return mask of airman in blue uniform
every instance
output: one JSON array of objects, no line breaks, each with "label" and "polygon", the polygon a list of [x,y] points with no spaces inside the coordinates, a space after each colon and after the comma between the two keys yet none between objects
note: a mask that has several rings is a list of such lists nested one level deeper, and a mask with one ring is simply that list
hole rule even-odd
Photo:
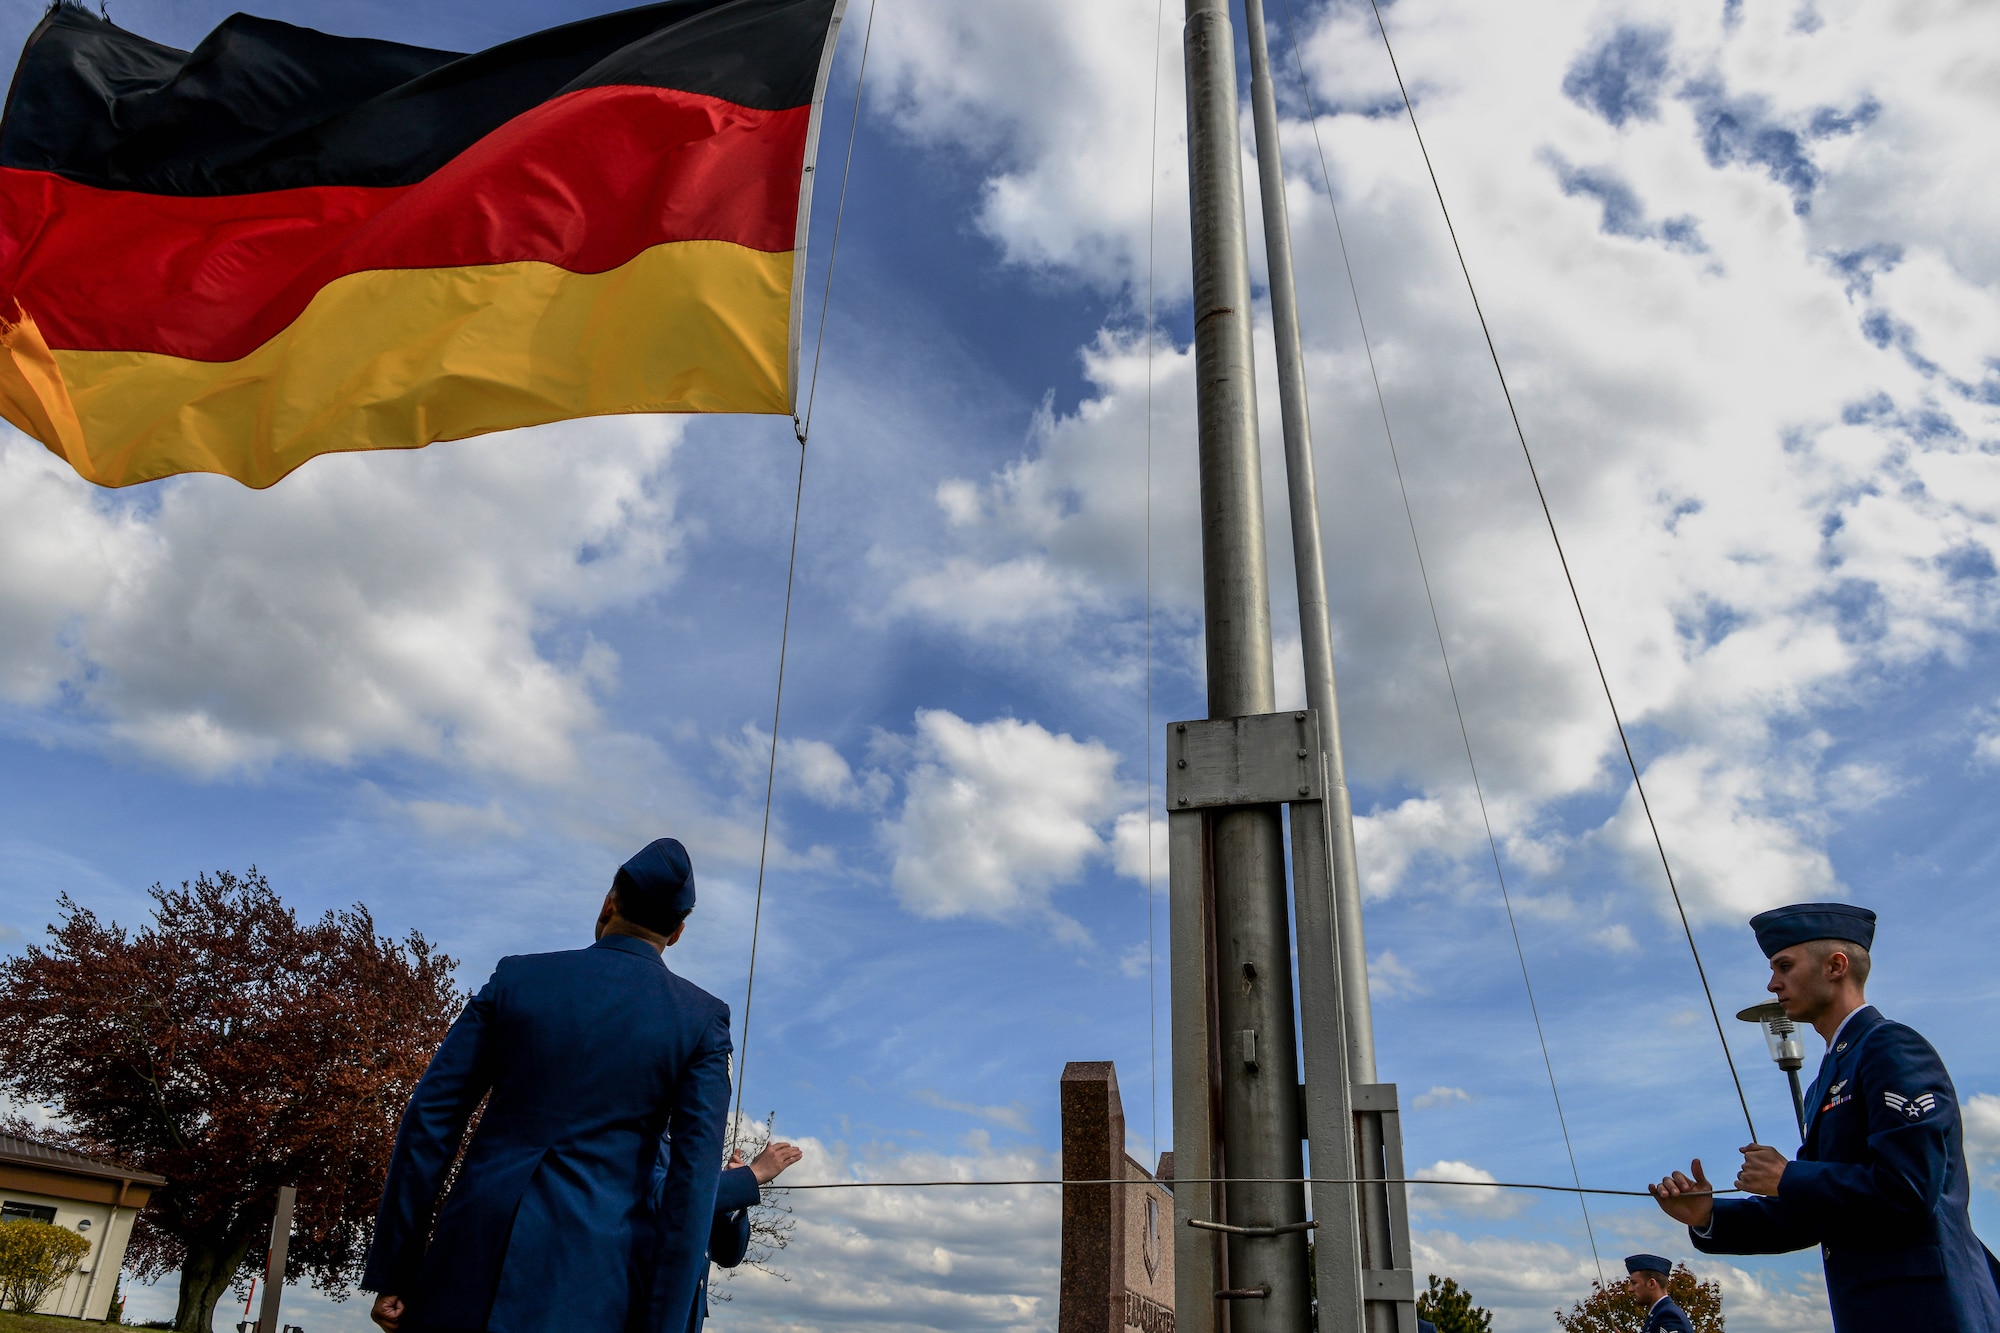
[{"label": "airman in blue uniform", "polygon": [[1670,1260],[1654,1254],[1636,1254],[1625,1259],[1628,1276],[1626,1285],[1629,1292],[1649,1308],[1641,1333],[1694,1333],[1692,1322],[1667,1292],[1673,1266]]},{"label": "airman in blue uniform", "polygon": [[1972,1232],[1968,1211],[1970,1190],[1959,1104],[1954,1086],[1935,1050],[1916,1031],[1881,1014],[1864,999],[1876,914],[1844,904],[1813,903],[1762,912],[1750,921],[1773,972],[1768,987],[1794,1022],[1811,1024],[1827,1042],[1827,1051],[1808,1099],[1804,1142],[1794,1162],[1767,1146],[1747,1145],[1736,1186],[1750,1197],[1717,1200],[1696,1159],[1692,1178],[1677,1172],[1650,1188],[1665,1212],[1686,1224],[1697,1250],[1722,1254],[1779,1253],[1820,1246],[1836,1333],[1919,1330],[1925,1333],[2000,1333],[2000,1264]]},{"label": "airman in blue uniform", "polygon": [[[379,1293],[370,1316],[389,1333],[679,1333],[687,1327],[701,1281],[722,1168],[723,1129],[729,1098],[729,1013],[726,1005],[666,969],[662,950],[680,939],[695,899],[691,865],[679,842],[661,838],[622,866],[598,916],[596,945],[581,950],[505,957],[450,1030],[410,1098],[392,1156],[361,1288]],[[483,1099],[487,1108],[441,1211],[436,1206],[470,1118]],[[653,1170],[663,1150],[669,1157],[657,1188]]]}]

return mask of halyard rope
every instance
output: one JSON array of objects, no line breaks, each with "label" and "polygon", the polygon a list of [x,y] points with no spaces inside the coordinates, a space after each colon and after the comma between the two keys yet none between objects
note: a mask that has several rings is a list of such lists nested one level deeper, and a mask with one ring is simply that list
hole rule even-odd
[{"label": "halyard rope", "polygon": [[[1504,1189],[1636,1198],[1653,1198],[1649,1190],[1624,1190],[1522,1182],[1423,1179],[1414,1177],[1394,1178],[1337,1178],[1304,1176],[1276,1178],[1220,1177],[1201,1178],[1177,1177],[1173,1180],[1025,1178],[990,1180],[937,1179],[902,1181],[845,1181],[773,1186],[774,1190],[820,1191],[825,1190],[1061,1186],[1160,1185],[1171,1190],[1177,1184],[1385,1185],[1428,1186]],[[1732,1189],[1711,1189],[1708,1193],[1716,1195],[1742,1192]]]},{"label": "halyard rope", "polygon": [[1758,1141],[1754,1122],[1678,887],[1631,746],[1577,588],[1484,312],[1417,120],[1377,0],[1369,1],[1457,258],[1542,511],[1608,705],[1693,959],[1752,1141]]},{"label": "halyard rope", "polygon": [[[1456,717],[1520,970],[1574,1182],[1581,1191],[1580,1173],[1523,947],[1473,751],[1414,516],[1362,307],[1320,133],[1318,110],[1296,37],[1296,22],[1291,0],[1285,0],[1287,15],[1286,35],[1311,124],[1325,189],[1336,228],[1336,234],[1418,568]],[[1587,1204],[1581,1192],[1578,1199],[1600,1284],[1605,1277]]]},{"label": "halyard rope", "polygon": [[1146,365],[1144,624],[1145,743],[1147,786],[1146,825],[1146,874],[1145,895],[1147,909],[1150,1127],[1149,1144],[1154,1161],[1158,1160],[1157,1024],[1154,831],[1154,766],[1152,642],[1152,511],[1155,308],[1154,272],[1157,206],[1157,143],[1159,126],[1160,52],[1166,0],[1158,0],[1152,56],[1153,90],[1149,148],[1147,274],[1145,319]]},{"label": "halyard rope", "polygon": [[807,449],[842,222],[847,193],[876,3],[871,0],[855,87],[854,104],[831,243],[804,420],[793,418],[799,452],[773,711],[773,720],[767,769],[767,784],[753,913],[753,926],[742,1021],[742,1038],[736,1069],[736,1104],[730,1127],[729,1147],[733,1152],[739,1136],[747,1075],[751,1015],[775,785],[775,769],[796,566]]}]

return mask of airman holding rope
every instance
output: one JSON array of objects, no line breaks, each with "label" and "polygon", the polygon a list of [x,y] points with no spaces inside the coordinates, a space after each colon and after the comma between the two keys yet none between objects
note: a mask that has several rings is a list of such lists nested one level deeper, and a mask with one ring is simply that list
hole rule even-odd
[{"label": "airman holding rope", "polygon": [[1968,1213],[1969,1183],[1959,1105],[1953,1084],[1935,1050],[1915,1030],[1886,1018],[1864,1000],[1876,913],[1843,904],[1813,903],[1766,911],[1749,922],[1771,966],[1770,989],[1793,1022],[1810,1023],[1827,1042],[1827,1052],[1807,1103],[1804,1141],[1796,1161],[1765,1145],[1746,1145],[1736,1187],[1753,1197],[1717,1200],[1697,1158],[1690,1177],[1677,1171],[1649,1189],[1665,1212],[1687,1225],[1695,1248],[1707,1253],[1760,1255],[1821,1246],[1834,1327],[1838,1333],[1899,1329],[1941,1333],[2000,1333],[2000,1264],[1973,1233]]}]

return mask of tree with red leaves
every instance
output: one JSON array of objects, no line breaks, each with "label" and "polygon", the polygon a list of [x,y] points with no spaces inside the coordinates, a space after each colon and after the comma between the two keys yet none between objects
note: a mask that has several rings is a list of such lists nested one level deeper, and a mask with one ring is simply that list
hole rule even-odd
[{"label": "tree with red leaves", "polygon": [[0,964],[0,1090],[54,1109],[63,1129],[39,1135],[74,1150],[112,1157],[169,1178],[141,1215],[127,1259],[142,1278],[181,1272],[176,1330],[209,1333],[215,1307],[232,1282],[261,1270],[278,1188],[289,1183],[300,1191],[286,1274],[343,1297],[362,1260],[403,1106],[465,998],[453,985],[454,962],[413,931],[403,942],[380,936],[362,905],[302,923],[253,867],[241,877],[225,870],[170,890],[154,885],[152,921],[131,934],[63,897],[48,943]]},{"label": "tree with red leaves", "polygon": [[[1594,1280],[1590,1294],[1574,1304],[1568,1315],[1556,1310],[1557,1325],[1567,1333],[1639,1333],[1646,1323],[1650,1308],[1633,1295],[1624,1282],[1615,1282],[1607,1286]],[[1670,1275],[1667,1293],[1682,1310],[1698,1333],[1724,1333],[1723,1296],[1719,1281],[1702,1281],[1683,1262]]]}]

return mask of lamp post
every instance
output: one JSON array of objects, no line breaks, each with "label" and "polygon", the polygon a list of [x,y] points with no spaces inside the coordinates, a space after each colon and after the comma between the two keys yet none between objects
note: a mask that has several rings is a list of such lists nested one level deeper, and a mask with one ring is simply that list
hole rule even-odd
[{"label": "lamp post", "polygon": [[1796,1117],[1802,1140],[1805,1133],[1803,1101],[1799,1072],[1803,1067],[1804,1047],[1796,1024],[1786,1016],[1780,1002],[1772,1000],[1742,1010],[1736,1015],[1740,1020],[1760,1024],[1772,1060],[1787,1074]]}]

